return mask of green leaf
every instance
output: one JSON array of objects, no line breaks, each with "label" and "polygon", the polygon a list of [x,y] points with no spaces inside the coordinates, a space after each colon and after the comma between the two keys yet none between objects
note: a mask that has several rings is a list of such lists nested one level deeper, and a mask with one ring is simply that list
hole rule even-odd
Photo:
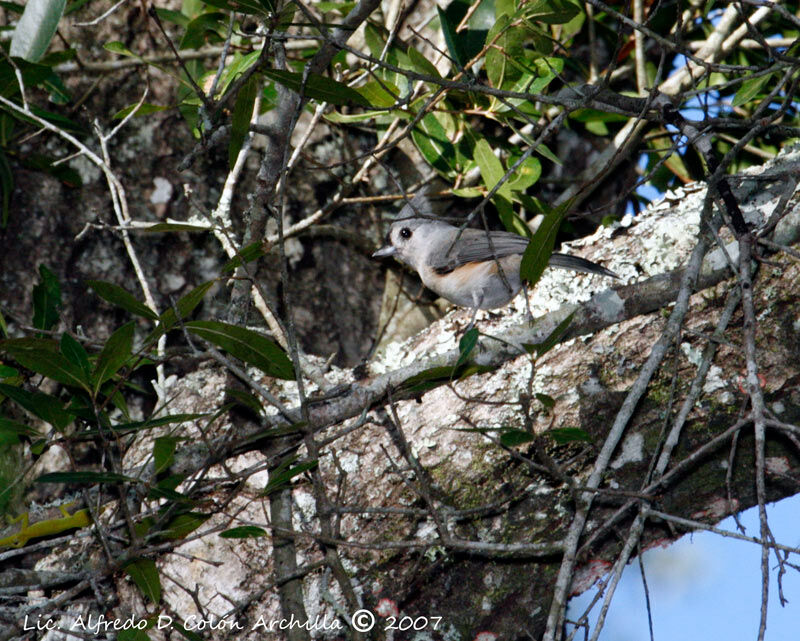
[{"label": "green leaf", "polygon": [[562,166],[563,163],[561,161],[545,144],[541,143],[535,149],[536,153],[549,160],[558,166]]},{"label": "green leaf", "polygon": [[[527,82],[526,89],[529,93],[543,93],[549,84],[558,77],[557,73],[552,70],[548,69],[539,77],[538,77],[531,82],[529,82],[530,78],[524,75],[521,79]],[[556,66],[563,67],[563,60],[556,58],[546,58],[551,61],[561,63]]]},{"label": "green leaf", "polygon": [[549,430],[545,433],[559,444],[567,444],[573,442],[592,442],[593,440],[591,436],[584,430],[579,428],[555,428]]},{"label": "green leaf", "polygon": [[223,349],[233,356],[249,364],[257,367],[270,376],[289,380],[294,379],[294,371],[291,362],[286,354],[277,344],[255,331],[218,321],[194,321],[185,324],[186,329]]},{"label": "green leaf", "polygon": [[259,258],[265,254],[262,243],[261,241],[257,241],[238,251],[237,255],[233,258],[226,262],[221,271],[224,273],[231,273],[243,263],[248,263]]},{"label": "green leaf", "polygon": [[94,385],[94,395],[98,393],[102,384],[113,377],[130,358],[132,353],[134,322],[129,322],[119,328],[111,335],[98,356],[93,375]]},{"label": "green leaf", "polygon": [[[57,74],[51,73],[44,81],[43,86],[49,93],[49,99],[54,103],[60,105],[67,105],[71,100],[71,95],[63,81]],[[70,128],[74,129],[81,128],[78,124],[52,112],[44,112],[48,114],[48,120],[66,121],[70,123]],[[53,175],[57,175],[54,170]],[[31,109],[35,112],[37,110]]]},{"label": "green leaf", "polygon": [[[501,162],[495,155],[490,145],[484,138],[480,138],[475,145],[474,152],[474,158],[478,165],[485,185],[490,191],[499,182],[506,173]],[[511,189],[507,182],[500,187],[496,193],[506,197],[509,201],[511,198]]]},{"label": "green leaf", "polygon": [[429,59],[413,47],[414,46],[409,45],[407,52],[408,57],[415,71],[419,73],[431,76],[435,78],[442,78],[437,69]]},{"label": "green leaf", "polygon": [[534,396],[547,410],[551,410],[555,405],[555,400],[548,395],[540,393],[536,393]]},{"label": "green leaf", "polygon": [[385,36],[386,30],[369,21],[365,24],[364,33],[364,39],[370,54],[372,57],[379,58],[383,54],[386,41]]},{"label": "green leaf", "polygon": [[88,355],[83,345],[66,332],[62,334],[60,345],[60,350],[67,360],[81,369],[88,383],[91,370]]},{"label": "green leaf", "polygon": [[527,431],[516,429],[508,429],[503,431],[500,437],[500,441],[503,446],[510,447],[514,447],[531,442],[535,439],[535,435]]},{"label": "green leaf", "polygon": [[514,63],[518,60],[524,60],[524,50],[523,46],[526,36],[526,29],[514,25],[508,16],[502,15],[497,20],[489,32],[486,38],[487,43],[493,43],[486,53],[485,64],[488,78],[491,85],[496,88],[508,88],[513,86],[523,74],[523,70]]},{"label": "green leaf", "polygon": [[495,0],[494,5],[495,15],[497,19],[503,16],[510,16],[514,15],[516,8],[516,0]]},{"label": "green leaf", "polygon": [[458,27],[470,9],[472,3],[465,0],[454,0],[448,4],[445,9],[437,8],[442,30],[449,53],[459,68],[463,68],[467,63],[479,53],[484,45],[488,31],[495,19],[493,3],[481,2],[467,23],[468,28],[459,31]]},{"label": "green leaf", "polygon": [[[331,122],[339,124],[346,124],[362,122],[374,119],[390,112],[384,111],[371,111],[360,113],[344,114],[334,111],[324,114],[325,119]],[[400,115],[401,119],[404,116]]]},{"label": "green leaf", "polygon": [[157,569],[154,560],[143,558],[137,558],[123,566],[123,570],[127,573],[137,586],[143,595],[149,599],[154,603],[159,603],[161,598],[161,585]]},{"label": "green leaf", "polygon": [[23,159],[24,164],[39,171],[45,172],[71,187],[80,187],[82,183],[80,176],[77,171],[64,164],[57,164],[53,158],[39,154],[34,153],[27,156]]},{"label": "green leaf", "polygon": [[102,45],[106,50],[110,52],[129,57],[133,57],[141,60],[141,57],[135,54],[126,47],[125,48],[124,44],[118,41],[112,41]]},{"label": "green leaf", "polygon": [[291,479],[307,471],[315,468],[318,464],[317,460],[304,462],[292,467],[291,464],[297,457],[292,457],[283,463],[270,473],[269,480],[262,493],[266,496],[287,485]]},{"label": "green leaf", "polygon": [[74,48],[70,48],[57,51],[51,51],[38,61],[37,63],[48,67],[52,67],[72,61],[77,58],[77,50]]},{"label": "green leaf", "polygon": [[465,198],[476,198],[482,196],[483,193],[481,189],[477,187],[463,187],[465,188],[453,189],[451,190],[452,194],[458,197]]},{"label": "green leaf", "polygon": [[604,137],[609,135],[609,130],[607,126],[604,122],[600,121],[591,121],[586,123],[586,130],[591,133],[597,136]]},{"label": "green leaf", "polygon": [[447,366],[436,366],[424,370],[410,377],[402,382],[401,386],[415,392],[419,392],[434,388],[442,384],[450,381],[454,379],[455,368]]},{"label": "green leaf", "polygon": [[140,483],[138,479],[125,475],[109,472],[76,471],[74,472],[57,472],[44,474],[35,479],[35,483],[55,483],[78,484],[91,484]]},{"label": "green leaf", "polygon": [[[207,414],[177,414],[135,422],[121,423],[114,426],[114,434],[121,435],[154,428],[155,427],[177,423],[189,422],[207,416]],[[99,430],[94,429],[91,429],[81,432],[81,436],[86,436],[91,437],[100,434]]]},{"label": "green leaf", "polygon": [[179,314],[181,320],[188,317],[201,301],[209,289],[217,281],[209,281],[199,286],[179,299],[176,305],[177,309],[177,316],[174,308],[170,308],[160,315],[158,325],[145,339],[144,344],[148,345],[157,340],[162,335],[172,329],[177,322]]},{"label": "green leaf", "polygon": [[[7,431],[0,427],[0,451],[4,451],[8,448],[18,445],[20,442],[19,436],[14,432],[9,430]],[[0,498],[6,492],[5,488],[0,491]]]},{"label": "green leaf", "polygon": [[459,352],[460,352],[456,367],[459,367],[467,361],[471,352],[472,352],[478,341],[479,332],[476,327],[471,327],[461,338],[459,342]]},{"label": "green leaf", "polygon": [[[29,339],[11,339],[3,342],[0,348],[11,356],[23,366],[37,373],[69,386],[78,387],[90,392],[89,376],[78,366],[72,363],[62,354],[48,347],[28,344]],[[48,339],[47,344],[56,344]]]},{"label": "green leaf", "polygon": [[4,317],[0,311],[0,332],[1,332],[3,336],[8,337],[7,325]]},{"label": "green leaf", "polygon": [[80,10],[84,5],[89,4],[92,0],[75,0],[69,4],[69,5],[66,9],[64,15],[66,16],[70,15],[75,12]]},{"label": "green leaf", "polygon": [[581,8],[575,3],[568,0],[533,0],[532,2],[523,4],[520,9],[519,13],[527,19],[548,24],[564,24],[571,20],[581,12]]},{"label": "green leaf", "polygon": [[[406,53],[393,43],[387,44],[389,40],[389,34],[388,30],[368,21],[364,30],[364,38],[371,55],[399,68],[404,69],[409,69],[413,67]],[[411,87],[411,80],[401,72],[390,71],[379,67],[372,72],[375,76],[391,86],[398,87],[398,95],[409,95]]]},{"label": "green leaf", "polygon": [[40,436],[39,432],[34,428],[23,423],[0,416],[0,442],[11,442],[15,443],[19,441],[19,436],[26,436],[33,438]]},{"label": "green leaf", "polygon": [[170,540],[182,539],[195,530],[208,520],[209,516],[204,514],[191,512],[187,512],[175,516],[168,524],[164,530],[160,535],[160,538]]},{"label": "green leaf", "polygon": [[513,211],[512,203],[503,195],[498,192],[494,196],[493,200],[498,211],[498,215],[505,228],[509,231],[525,237],[530,237],[531,233],[524,221]]},{"label": "green leaf", "polygon": [[72,420],[72,416],[64,410],[61,402],[53,396],[40,392],[30,392],[11,385],[0,383],[0,392],[34,415],[50,424],[58,431],[62,431]]},{"label": "green leaf", "polygon": [[0,7],[5,9],[11,13],[16,15],[20,15],[23,13],[25,5],[14,2],[8,1],[0,1]]},{"label": "green leaf", "polygon": [[147,536],[151,531],[156,521],[153,516],[147,516],[134,523],[133,527],[135,534],[139,537],[143,538]]},{"label": "green leaf", "polygon": [[[293,24],[297,8],[295,2],[286,2],[282,6],[278,15],[278,19],[275,28],[278,32],[288,31]],[[262,5],[270,12],[275,12],[276,7],[272,0],[260,0]]]},{"label": "green leaf", "polygon": [[192,15],[166,9],[159,8],[155,8],[156,14],[164,21],[172,22],[184,28],[188,25],[191,19],[188,15]]},{"label": "green leaf", "polygon": [[533,344],[523,343],[523,347],[529,354],[536,353],[539,357],[548,352],[559,343],[569,327],[576,312],[572,312],[562,321],[558,325],[541,343]]},{"label": "green leaf", "polygon": [[235,539],[267,537],[268,533],[263,529],[255,526],[242,526],[223,531],[218,535],[222,538]]},{"label": "green leaf", "polygon": [[598,121],[604,123],[616,123],[626,121],[628,118],[620,114],[608,113],[589,108],[582,109],[578,109],[570,114],[570,118],[578,122],[587,123],[587,129],[588,127],[588,123],[596,122]]},{"label": "green leaf", "polygon": [[351,104],[367,107],[371,106],[368,100],[358,92],[345,84],[321,75],[313,73],[309,73],[304,87],[302,82],[303,78],[303,73],[274,69],[265,69],[263,74],[297,93],[301,93],[307,98],[322,101],[341,106]]},{"label": "green leaf", "polygon": [[[21,59],[16,61],[17,68],[22,72],[23,79],[23,83],[26,87],[41,86],[52,73],[50,68],[40,64],[31,63]],[[7,97],[16,96],[19,92],[19,85],[14,68],[8,63],[0,64],[0,94]],[[17,115],[17,119],[28,121],[25,116]],[[28,122],[35,124],[33,120]]]},{"label": "green leaf", "polygon": [[264,7],[269,2],[259,2],[256,0],[204,0],[206,4],[229,11],[252,15],[260,15],[266,18],[273,9]]},{"label": "green leaf", "polygon": [[245,451],[250,451],[253,445],[260,442],[265,443],[273,439],[280,438],[291,435],[299,435],[303,426],[308,423],[301,421],[293,424],[275,428],[269,428],[259,431],[236,443],[236,448]]},{"label": "green leaf", "polygon": [[444,128],[434,114],[430,113],[423,118],[412,131],[412,138],[415,144],[427,162],[445,176],[450,175],[455,169],[451,164],[455,155],[455,150]]},{"label": "green leaf", "polygon": [[4,379],[13,378],[19,376],[19,371],[12,367],[6,365],[0,364],[0,379]]},{"label": "green leaf", "polygon": [[33,287],[33,326],[38,329],[49,330],[57,324],[59,319],[59,308],[61,304],[61,289],[57,277],[42,263],[39,267],[41,282]]},{"label": "green leaf", "polygon": [[[494,154],[486,139],[480,138],[475,144],[473,152],[474,158],[478,165],[485,185],[488,189],[492,189],[503,177],[506,173],[500,161]],[[530,234],[526,224],[514,213],[511,201],[513,197],[510,181],[508,180],[496,191],[493,201],[498,210],[498,214],[507,230],[526,236]]]},{"label": "green leaf", "polygon": [[4,340],[0,342],[0,349],[9,351],[14,350],[43,350],[57,353],[59,350],[59,346],[58,342],[52,339],[43,337],[27,337],[23,338],[17,338]]},{"label": "green leaf", "polygon": [[31,62],[37,62],[46,52],[55,34],[66,4],[66,0],[28,0],[22,15],[19,20],[13,34],[9,51],[9,56],[22,58]]},{"label": "green leaf", "polygon": [[767,83],[769,83],[775,76],[774,72],[757,77],[750,77],[743,82],[740,88],[736,93],[731,104],[732,107],[738,107],[750,101],[758,95]]},{"label": "green leaf", "polygon": [[174,437],[163,436],[155,439],[153,445],[154,471],[156,475],[168,469],[173,463],[178,438]]},{"label": "green leaf", "polygon": [[[176,474],[172,474],[158,481],[157,487],[162,490],[170,490],[175,491],[178,486],[186,479],[185,475]],[[187,499],[186,495],[175,492],[181,502]]]},{"label": "green leaf", "polygon": [[[207,292],[216,282],[212,280],[200,285],[179,299],[176,305],[178,313],[181,319],[185,318],[194,311],[194,310],[201,301]],[[160,316],[161,323],[167,323],[166,317],[171,311],[174,317],[174,310],[172,308]]]},{"label": "green leaf", "polygon": [[117,306],[135,315],[144,317],[153,320],[158,320],[158,314],[137,299],[125,289],[117,285],[103,281],[90,280],[86,282],[100,297],[113,305]]},{"label": "green leaf", "polygon": [[386,82],[380,83],[377,81],[371,81],[356,89],[367,101],[369,105],[377,109],[392,107],[398,101],[400,91],[395,85]]},{"label": "green leaf", "polygon": [[253,109],[258,91],[260,78],[254,73],[241,88],[237,95],[231,121],[231,134],[229,146],[229,167],[233,169],[239,153],[249,133],[250,121],[253,115]]},{"label": "green leaf", "polygon": [[218,87],[218,91],[219,95],[224,95],[232,83],[249,68],[258,62],[260,51],[255,51],[245,55],[236,52],[233,57],[233,61],[223,70]]},{"label": "green leaf", "polygon": [[480,366],[466,363],[458,367],[444,366],[436,366],[425,370],[403,381],[400,386],[412,393],[421,393],[439,386],[454,380],[460,380],[476,374],[480,374],[490,372],[495,369],[491,366]]},{"label": "green leaf", "polygon": [[356,2],[349,2],[319,1],[315,3],[315,8],[321,12],[327,12],[336,11],[345,16],[350,11],[356,6]]},{"label": "green leaf", "polygon": [[239,404],[249,409],[258,416],[263,412],[263,406],[257,397],[244,391],[230,388],[226,388],[226,395],[235,400]]},{"label": "green leaf", "polygon": [[226,14],[221,12],[211,12],[201,14],[191,20],[185,29],[179,45],[179,49],[197,49],[207,44],[211,43],[218,42],[222,39],[220,33],[224,33],[226,27],[227,19]]},{"label": "green leaf", "polygon": [[523,255],[520,267],[520,274],[522,279],[533,285],[538,281],[547,265],[554,248],[556,236],[564,216],[571,205],[571,201],[563,204],[545,216]]},{"label": "green leaf", "polygon": [[[119,388],[106,384],[101,389],[102,393],[106,393],[106,388],[111,395],[111,401],[114,407],[120,411],[125,420],[130,420],[130,413],[125,396],[121,392]],[[140,390],[139,386],[126,385],[127,388],[133,390]],[[140,393],[148,393],[142,389]]]},{"label": "green leaf", "polygon": [[514,172],[508,181],[509,187],[512,192],[521,191],[525,191],[539,180],[542,171],[541,162],[536,158],[528,156]]}]

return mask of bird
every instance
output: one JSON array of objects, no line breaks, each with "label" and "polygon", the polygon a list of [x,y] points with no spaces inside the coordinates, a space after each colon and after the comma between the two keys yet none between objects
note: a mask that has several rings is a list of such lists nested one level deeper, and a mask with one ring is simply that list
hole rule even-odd
[{"label": "bird", "polygon": [[[424,285],[440,296],[459,306],[473,309],[473,322],[478,309],[488,310],[506,306],[525,285],[519,273],[522,257],[530,241],[527,237],[504,231],[489,231],[474,229],[460,229],[444,221],[420,216],[401,217],[392,224],[387,234],[385,245],[372,254],[373,258],[393,257],[416,271]],[[614,278],[619,278],[613,271],[586,259],[562,253],[553,253],[548,260],[549,266]],[[424,211],[423,202],[415,198],[409,205],[416,214]]]}]

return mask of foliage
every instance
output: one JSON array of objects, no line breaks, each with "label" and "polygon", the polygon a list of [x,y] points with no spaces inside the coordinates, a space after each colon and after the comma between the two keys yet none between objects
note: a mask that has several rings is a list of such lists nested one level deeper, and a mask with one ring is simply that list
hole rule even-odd
[{"label": "foliage", "polygon": [[[4,365],[0,366],[0,411],[9,415],[0,417],[0,478],[4,480],[0,497],[0,515],[12,513],[12,502],[18,499],[24,487],[16,476],[19,456],[18,445],[27,440],[37,455],[47,448],[47,442],[57,439],[76,444],[87,440],[101,447],[104,441],[132,434],[140,434],[165,425],[178,425],[203,418],[203,414],[173,414],[138,422],[130,420],[126,397],[139,389],[131,380],[139,369],[153,363],[146,352],[161,335],[180,329],[187,330],[272,376],[291,378],[294,370],[286,354],[272,342],[256,332],[228,324],[208,321],[186,321],[208,290],[209,284],[203,284],[179,300],[173,309],[158,315],[122,287],[102,281],[91,281],[88,285],[106,301],[157,324],[138,345],[134,345],[134,322],[124,323],[96,349],[87,350],[83,343],[68,332],[42,334],[28,338],[8,338],[0,341],[0,354],[30,373],[51,379],[62,386],[58,393],[26,390],[18,369]],[[136,533],[140,536],[153,536],[157,540],[183,539],[203,523],[208,516],[192,512],[193,500],[174,490],[184,477],[164,474],[172,465],[179,439],[161,435],[152,441],[153,474],[151,479],[133,477],[111,469],[53,472],[37,476],[35,482],[106,488],[116,485],[138,488],[153,497],[165,500],[160,509],[161,518],[144,521]],[[34,287],[32,312],[35,329],[50,330],[58,325],[61,286],[52,271],[40,265],[41,282]],[[152,558],[135,558],[122,567],[146,597],[155,603],[160,600],[161,590],[158,572]],[[307,462],[290,469],[288,459],[281,474],[271,480],[267,491],[273,491],[310,467]],[[23,410],[49,425],[53,431],[46,440],[36,428],[13,418]]]},{"label": "foliage", "polygon": [[[69,81],[69,65],[84,56],[76,37],[58,31],[86,3],[60,0],[30,0],[25,6],[3,5],[19,18],[0,65],[0,224],[23,214],[9,209],[18,169],[46,172],[76,189],[82,178],[53,147],[28,142],[43,131],[72,145],[104,171],[115,211],[125,195],[114,180],[104,127],[168,115],[181,121],[205,153],[224,138],[226,169],[235,174],[256,133],[266,134],[268,145],[248,212],[233,222],[150,222],[148,231],[174,234],[211,229],[229,253],[217,279],[195,284],[175,301],[152,297],[136,265],[141,295],[117,284],[95,279],[83,283],[84,291],[116,309],[119,322],[106,333],[69,327],[61,311],[69,304],[56,265],[38,265],[39,282],[31,288],[30,326],[0,317],[0,514],[20,512],[19,499],[32,484],[61,484],[105,501],[124,501],[125,535],[117,538],[113,568],[125,574],[154,608],[163,600],[159,553],[200,531],[219,511],[208,498],[210,490],[181,470],[198,445],[177,430],[187,423],[205,429],[221,417],[244,421],[252,428],[242,440],[204,442],[203,472],[241,452],[264,448],[270,477],[260,494],[276,501],[293,484],[311,482],[323,513],[321,467],[344,468],[317,456],[314,437],[330,424],[308,416],[338,392],[322,387],[322,399],[305,394],[319,373],[303,361],[291,314],[282,213],[275,216],[282,233],[270,238],[264,215],[284,211],[283,190],[290,177],[294,127],[302,117],[345,139],[366,132],[374,144],[363,167],[379,165],[381,179],[397,178],[383,156],[406,137],[427,170],[451,186],[459,209],[472,208],[469,218],[531,238],[519,271],[533,285],[540,278],[559,236],[577,225],[576,213],[615,171],[642,174],[636,184],[649,182],[661,191],[714,173],[720,163],[728,173],[762,160],[797,135],[797,5],[789,2],[758,14],[746,45],[705,53],[728,9],[707,4],[648,4],[646,20],[638,25],[617,5],[573,0],[455,0],[432,11],[421,32],[396,30],[373,11],[353,25],[348,22],[364,3],[255,0],[185,0],[180,11],[153,7],[146,18],[153,31],[174,44],[174,62],[111,38],[100,43],[109,66],[125,64],[174,79],[170,100],[138,101],[114,113],[94,114],[103,126],[84,121]],[[180,360],[213,358],[247,389],[227,388],[225,400],[212,412],[172,413],[160,387],[165,371],[181,373]],[[482,334],[473,327],[461,336],[454,362],[418,371],[364,402],[363,412],[423,393],[493,369],[481,363]],[[282,301],[258,300],[271,310],[273,339],[239,322],[253,297],[254,267],[271,252],[280,255]],[[499,432],[498,448],[544,447],[531,426],[532,413],[548,414],[556,403],[547,393],[520,395],[520,425],[470,429],[490,437]],[[610,224],[641,202],[632,184],[604,202],[592,203],[592,214]],[[229,276],[233,278],[229,317],[224,321],[206,316],[202,305]],[[559,447],[594,446],[594,435],[577,426],[550,430],[549,443]],[[571,314],[539,344],[521,344],[533,365],[568,334]],[[69,467],[44,474],[31,474],[34,462],[56,445],[69,452]],[[348,167],[332,166],[338,205],[365,177]],[[253,525],[223,526],[222,539],[267,539],[275,533]],[[578,134],[599,150],[598,166],[580,160],[563,139]],[[131,472],[120,463],[140,441],[150,442],[148,464]],[[298,381],[299,410],[274,391],[284,381]],[[144,398],[149,414],[133,417],[130,402]],[[283,127],[260,125],[257,117],[270,112]],[[122,215],[114,232],[129,234],[131,221]],[[100,151],[79,147],[97,134]],[[301,234],[330,211],[290,232]],[[443,499],[425,495],[426,506]]]}]

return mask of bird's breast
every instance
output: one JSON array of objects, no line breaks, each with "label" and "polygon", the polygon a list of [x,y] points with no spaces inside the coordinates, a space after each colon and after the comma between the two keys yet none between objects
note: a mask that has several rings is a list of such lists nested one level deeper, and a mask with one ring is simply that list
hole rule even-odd
[{"label": "bird's breast", "polygon": [[477,307],[483,309],[492,309],[506,304],[521,290],[521,282],[519,276],[519,256],[509,256],[499,260],[505,279],[499,273],[498,261],[483,261],[466,263],[444,273],[439,273],[434,269],[427,267],[419,271],[421,279],[427,287],[454,304],[465,307]]}]

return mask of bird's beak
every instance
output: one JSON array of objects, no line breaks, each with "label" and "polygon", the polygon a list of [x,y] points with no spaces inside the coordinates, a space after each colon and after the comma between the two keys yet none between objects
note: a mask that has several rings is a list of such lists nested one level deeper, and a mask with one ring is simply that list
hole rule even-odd
[{"label": "bird's beak", "polygon": [[396,247],[388,245],[381,248],[372,254],[372,258],[381,258],[394,255],[396,252]]}]

